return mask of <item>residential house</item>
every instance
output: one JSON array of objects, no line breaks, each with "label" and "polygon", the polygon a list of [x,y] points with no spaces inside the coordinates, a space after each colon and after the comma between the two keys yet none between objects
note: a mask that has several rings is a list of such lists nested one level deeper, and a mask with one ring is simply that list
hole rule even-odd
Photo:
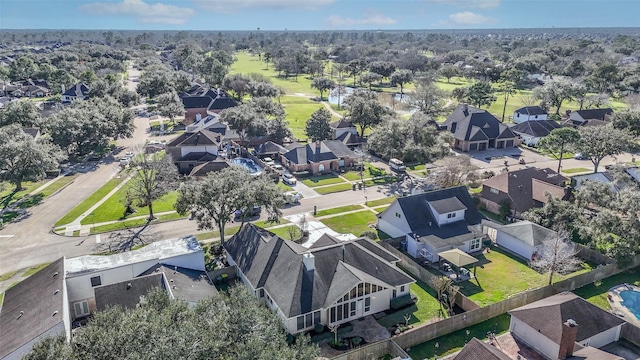
[{"label": "residential house", "polygon": [[483,232],[487,234],[497,245],[519,256],[528,261],[533,260],[543,244],[544,240],[557,236],[557,232],[554,231],[529,221],[520,221],[506,225],[502,225],[488,221],[483,224]]},{"label": "residential house", "polygon": [[82,83],[77,83],[65,91],[63,87],[62,102],[68,103],[80,100],[84,100],[88,98],[90,90],[86,84]]},{"label": "residential house", "polygon": [[47,96],[49,92],[46,81],[40,80],[32,81],[34,80],[26,80],[15,84],[11,84],[3,83],[3,87],[0,91],[0,95],[4,96],[20,98],[22,97],[35,98],[39,98]]},{"label": "residential house", "polygon": [[487,111],[470,106],[466,104],[459,104],[442,126],[453,134],[454,141],[453,146],[463,151],[481,151],[494,148],[498,149],[515,147],[518,145],[517,136],[504,124]]},{"label": "residential house", "polygon": [[287,333],[295,334],[310,330],[317,324],[329,326],[340,324],[389,309],[391,300],[397,297],[408,296],[410,285],[415,281],[395,266],[399,259],[375,243],[367,239],[327,242],[318,242],[308,249],[296,243],[284,240],[273,233],[247,223],[242,229],[223,245],[226,251],[228,264],[236,267],[238,276],[257,298],[281,318]]},{"label": "residential house", "polygon": [[504,202],[508,203],[510,209],[512,214],[517,217],[532,208],[541,207],[547,202],[547,194],[557,198],[564,198],[567,193],[565,183],[569,180],[549,168],[541,169],[532,167],[500,174],[485,181],[479,196],[481,204],[486,207],[486,210],[495,214],[500,214],[500,207]]},{"label": "residential house", "polygon": [[[599,348],[619,340],[621,329],[625,321],[570,292],[564,292],[509,311],[511,316],[510,331],[512,335],[550,359],[563,359],[578,354],[573,351],[584,347],[583,351],[592,353]],[[606,357],[591,357],[595,359],[606,359]]]},{"label": "residential house", "polygon": [[377,228],[392,237],[405,237],[407,253],[416,258],[423,258],[428,261],[435,262],[439,260],[438,253],[456,248],[468,253],[482,250],[482,242],[485,238],[481,225],[483,217],[478,211],[465,185],[398,198],[386,209],[378,215]]},{"label": "residential house", "polygon": [[605,125],[610,122],[613,116],[613,110],[610,108],[604,108],[600,109],[593,109],[579,110],[568,112],[568,118],[565,124],[575,127],[584,126],[598,126]]},{"label": "residential house", "polygon": [[480,340],[474,337],[466,344],[463,348],[452,360],[511,360],[511,358],[495,347]]},{"label": "residential house", "polygon": [[271,141],[268,141],[255,148],[255,155],[262,159],[266,157],[271,157],[269,158],[275,159],[279,158],[280,154],[285,154],[288,150],[283,146],[278,144]]},{"label": "residential house", "polygon": [[513,122],[517,124],[528,121],[536,121],[547,120],[548,113],[545,110],[538,106],[526,106],[515,110],[513,117]]},{"label": "residential house", "polygon": [[521,143],[530,146],[536,146],[539,140],[549,135],[554,129],[563,127],[555,121],[551,120],[531,120],[529,121],[525,121],[511,127],[511,131],[520,137]]},{"label": "residential house", "polygon": [[288,151],[280,155],[282,164],[292,172],[308,171],[312,174],[321,173],[337,170],[344,167],[349,167],[356,163],[356,154],[342,142],[338,140],[326,140],[304,145],[297,143],[293,143],[284,148]]},{"label": "residential house", "polygon": [[192,88],[185,92],[178,95],[182,100],[185,111],[185,123],[187,124],[196,121],[198,114],[201,118],[205,118],[210,115],[218,114],[223,110],[232,107],[237,106],[237,102],[230,97],[227,92],[221,89],[211,89],[202,85],[196,84]]},{"label": "residential house", "polygon": [[196,132],[185,132],[174,139],[167,144],[167,151],[173,158],[174,162],[178,167],[179,174],[189,174],[196,166],[204,164],[211,161],[215,161],[218,157],[218,152],[220,148],[223,138],[221,134],[207,130],[200,130]]},{"label": "residential house", "polygon": [[39,139],[41,134],[40,129],[41,128],[35,127],[23,127],[22,130],[27,134],[31,136],[36,140],[38,140]]},{"label": "residential house", "polygon": [[332,139],[341,141],[351,149],[361,146],[363,144],[364,140],[358,133],[356,126],[351,122],[347,121],[343,119],[337,121],[330,124],[332,132]]},{"label": "residential house", "polygon": [[138,250],[106,256],[83,256],[68,259],[60,258],[48,266],[6,291],[0,313],[0,359],[19,359],[30,351],[35,342],[45,337],[65,334],[68,341],[71,337],[71,329],[84,324],[92,312],[114,306],[134,308],[152,288],[165,288],[171,299],[183,299],[192,305],[205,298],[214,295],[216,291],[205,270],[204,253],[194,236],[184,238],[154,242]]},{"label": "residential house", "polygon": [[599,182],[610,186],[612,191],[617,193],[619,190],[618,186],[615,185],[613,174],[606,172],[588,173],[590,174],[575,175],[571,177],[570,185],[574,190],[578,191],[582,185],[586,181],[590,181]]}]

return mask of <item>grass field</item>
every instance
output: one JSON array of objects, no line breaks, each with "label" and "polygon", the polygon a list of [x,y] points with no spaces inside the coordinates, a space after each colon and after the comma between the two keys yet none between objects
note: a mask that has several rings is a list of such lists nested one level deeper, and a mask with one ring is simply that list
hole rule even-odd
[{"label": "grass field", "polygon": [[55,227],[67,224],[71,222],[77,218],[90,208],[122,182],[124,180],[124,176],[120,178],[115,178],[110,180],[104,185],[99,189],[83,201],[68,213],[58,220],[54,226]]},{"label": "grass field", "polygon": [[[476,278],[471,280],[459,283],[461,293],[480,306],[484,306],[504,300],[514,294],[548,285],[548,277],[547,273],[539,273],[529,267],[525,261],[511,254],[493,247],[490,253],[473,254],[479,261],[476,268]],[[592,268],[585,265],[584,269],[565,276],[557,274],[553,278],[555,282],[588,271]]]},{"label": "grass field", "polygon": [[617,285],[625,283],[633,284],[640,287],[640,268],[634,268],[621,273],[596,282],[582,287],[573,291],[576,295],[580,296],[595,305],[606,310],[611,309],[607,298],[607,294],[609,289]]},{"label": "grass field", "polygon": [[337,216],[321,220],[323,223],[330,228],[339,233],[350,233],[358,236],[365,231],[372,230],[369,226],[371,224],[375,224],[377,220],[376,215],[372,212],[368,210],[364,210],[358,212]]},{"label": "grass field", "polygon": [[586,168],[582,168],[582,167],[580,168],[574,168],[562,169],[561,172],[568,174],[573,174],[586,172],[590,172],[593,170]]},{"label": "grass field", "polygon": [[[91,229],[91,234],[98,233],[120,230],[144,225],[148,219],[146,218],[140,218],[142,219],[137,219],[121,221],[114,223],[93,227]],[[179,219],[186,218],[186,216],[182,216],[177,213],[171,213],[158,216],[152,223],[156,223],[170,221]]]},{"label": "grass field", "polygon": [[9,279],[14,276],[17,272],[18,271],[15,271],[6,273],[0,275],[0,281],[5,281]]},{"label": "grass field", "polygon": [[335,175],[318,175],[302,180],[302,183],[310,187],[316,187],[326,185],[336,184],[345,182],[339,177]]},{"label": "grass field", "polygon": [[348,183],[344,182],[346,183],[340,183],[340,184],[323,187],[318,188],[314,189],[317,193],[322,195],[339,192],[345,191],[352,190],[352,184]]},{"label": "grass field", "polygon": [[21,199],[25,196],[44,184],[48,181],[47,179],[37,182],[24,182],[22,185],[23,189],[17,192],[14,192],[15,186],[9,183],[3,182],[1,185],[4,190],[0,191],[0,208],[4,208],[13,203]]},{"label": "grass field", "polygon": [[25,273],[21,276],[26,277],[30,276],[41,270],[50,264],[51,263],[44,263],[39,265],[31,267],[25,271]]},{"label": "grass field", "polygon": [[320,217],[324,216],[337,214],[356,210],[362,210],[363,208],[362,206],[358,205],[349,205],[345,206],[333,208],[322,210],[317,211],[315,217]]},{"label": "grass field", "polygon": [[370,207],[377,207],[383,205],[391,204],[392,202],[396,200],[396,197],[386,197],[388,198],[383,198],[381,199],[368,201],[366,205]]},{"label": "grass field", "polygon": [[79,175],[80,174],[73,174],[75,175],[65,176],[57,180],[45,188],[45,189],[38,193],[39,194],[43,194],[45,198],[50,196],[54,193],[75,180]]},{"label": "grass field", "polygon": [[408,324],[418,325],[440,316],[440,307],[435,291],[426,284],[420,280],[416,279],[416,283],[411,284],[410,290],[412,294],[416,295],[417,299],[416,304],[383,317],[378,320],[378,323],[387,328],[399,323],[404,324],[405,322],[404,316],[410,314],[411,316]]},{"label": "grass field", "polygon": [[378,213],[381,213],[382,212],[391,205],[382,205],[384,206],[379,206],[372,209]]},{"label": "grass field", "polygon": [[295,233],[298,237],[301,234],[298,226],[294,224],[290,225],[289,225],[282,227],[271,229],[268,231],[272,232],[281,238],[285,240],[292,240],[289,234],[289,230],[294,228],[298,229]]}]

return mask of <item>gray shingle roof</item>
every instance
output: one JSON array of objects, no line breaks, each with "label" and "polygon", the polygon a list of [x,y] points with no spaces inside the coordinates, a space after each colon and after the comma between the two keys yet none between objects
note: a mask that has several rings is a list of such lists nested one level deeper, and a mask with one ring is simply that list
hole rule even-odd
[{"label": "gray shingle roof", "polygon": [[578,324],[578,329],[576,339],[579,342],[624,323],[625,321],[610,313],[601,309],[578,296],[569,292],[564,292],[535,302],[510,311],[511,316],[515,317],[527,324],[557,344],[560,344],[563,323],[570,319],[574,320]]},{"label": "gray shingle roof", "polygon": [[521,221],[506,225],[499,228],[499,230],[527,244],[527,245],[536,246],[541,245],[543,241],[556,235],[556,232],[529,221]]},{"label": "gray shingle roof", "polygon": [[548,135],[553,130],[561,127],[562,126],[555,121],[551,120],[535,120],[531,121],[526,121],[511,127],[511,129],[514,133],[525,134],[534,137],[543,137]]},{"label": "gray shingle roof", "polygon": [[441,200],[428,201],[429,205],[435,209],[438,214],[444,214],[461,210],[465,210],[468,208],[456,197],[449,197],[451,198],[439,199]]},{"label": "gray shingle roof", "polygon": [[163,273],[169,285],[169,291],[172,295],[174,299],[181,299],[190,302],[196,303],[217,294],[217,291],[206,272],[178,267],[172,266],[160,265],[159,268]]},{"label": "gray shingle roof", "polygon": [[[412,232],[420,235],[420,241],[429,243],[436,249],[448,246],[460,246],[466,241],[477,237],[477,234],[481,233],[480,226],[483,217],[478,211],[465,186],[455,187],[428,192],[421,194],[398,198],[397,201]],[[450,198],[457,198],[467,209],[463,220],[439,226],[430,209],[427,203]],[[381,215],[385,214],[386,210]]]},{"label": "gray shingle roof", "polygon": [[548,113],[540,107],[538,106],[527,106],[518,109],[514,112],[527,115],[544,115]]},{"label": "gray shingle roof", "polygon": [[456,360],[510,360],[511,358],[495,347],[481,341],[474,337],[464,347],[453,359]]},{"label": "gray shingle roof", "polygon": [[587,120],[592,120],[594,119],[599,120],[606,121],[608,116],[613,114],[613,110],[610,108],[604,108],[600,109],[591,109],[579,110],[575,111],[582,119]]},{"label": "gray shingle roof", "polygon": [[[385,260],[355,241],[348,241],[317,248],[307,249],[293,242],[286,241],[267,231],[256,227],[250,223],[223,245],[227,252],[236,263],[254,289],[263,287],[287,317],[295,316],[325,307],[327,303],[332,303],[359,282],[368,281],[389,286],[398,286],[413,282],[411,278]],[[306,251],[314,255],[315,270],[311,272],[305,270],[303,263],[303,255]],[[386,251],[380,247],[379,251]]]},{"label": "gray shingle roof", "polygon": [[84,96],[88,95],[89,91],[89,89],[87,85],[83,83],[77,83],[65,91],[62,95],[69,96]]},{"label": "gray shingle roof", "polygon": [[94,288],[96,307],[97,311],[102,311],[110,307],[119,306],[126,309],[134,309],[140,302],[142,297],[146,296],[153,288],[164,288],[164,282],[162,273],[154,273],[149,275],[143,276],[129,280],[109,285],[106,285]]},{"label": "gray shingle roof", "polygon": [[484,140],[484,136],[480,133],[480,129],[488,139],[495,139],[499,137],[504,138],[515,137],[514,133],[510,133],[500,121],[487,111],[460,103],[444,123],[444,126],[453,133],[454,138],[467,141],[474,140]]},{"label": "gray shingle roof", "polygon": [[314,162],[316,163],[329,160],[336,160],[347,157],[355,157],[355,153],[339,140],[326,140],[318,142],[304,145],[295,143],[286,147],[289,150],[283,154],[284,157],[295,164],[306,164],[310,162]]},{"label": "gray shingle roof", "polygon": [[6,291],[2,305],[0,315],[0,358],[3,358],[17,349],[62,323],[64,314],[63,309],[66,305],[63,298],[64,286],[63,282],[64,274],[64,259],[61,258]]}]

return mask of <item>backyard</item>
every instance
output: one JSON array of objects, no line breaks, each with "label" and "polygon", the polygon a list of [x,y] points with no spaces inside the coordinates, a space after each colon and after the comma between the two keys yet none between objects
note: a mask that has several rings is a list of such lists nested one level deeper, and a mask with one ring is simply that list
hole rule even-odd
[{"label": "backyard", "polygon": [[640,287],[640,268],[634,268],[618,274],[579,288],[573,291],[576,295],[580,296],[595,305],[606,310],[610,310],[610,306],[607,297],[608,290],[617,285],[625,283],[633,284]]},{"label": "backyard", "polygon": [[396,311],[377,320],[379,324],[387,328],[389,328],[397,324],[404,324],[405,320],[404,316],[410,314],[411,317],[408,323],[415,326],[419,325],[433,319],[437,319],[441,317],[440,306],[435,293],[428,285],[421,281],[416,279],[416,283],[411,284],[411,293],[417,297],[417,301],[415,304],[403,309]]}]

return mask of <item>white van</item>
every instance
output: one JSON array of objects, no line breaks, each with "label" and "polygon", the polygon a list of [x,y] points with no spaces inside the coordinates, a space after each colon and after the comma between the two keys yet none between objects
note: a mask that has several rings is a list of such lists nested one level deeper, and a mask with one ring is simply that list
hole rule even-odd
[{"label": "white van", "polygon": [[406,167],[402,161],[398,159],[394,158],[391,158],[389,161],[389,165],[391,169],[392,170],[398,172],[404,172],[406,171]]}]

